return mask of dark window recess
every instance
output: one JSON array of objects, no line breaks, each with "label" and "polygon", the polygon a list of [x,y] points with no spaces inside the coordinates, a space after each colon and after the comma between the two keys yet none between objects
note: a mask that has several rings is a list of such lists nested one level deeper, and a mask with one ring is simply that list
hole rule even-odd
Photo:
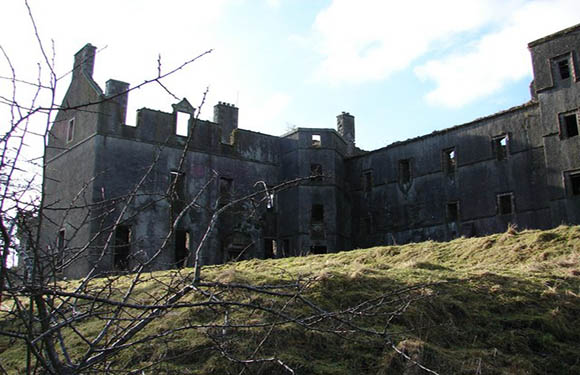
[{"label": "dark window recess", "polygon": [[411,180],[411,167],[409,158],[404,160],[400,160],[399,163],[399,177],[400,183],[404,183],[402,184],[409,183]]},{"label": "dark window recess", "polygon": [[501,194],[503,195],[498,195],[498,210],[500,215],[509,215],[513,213],[513,199],[512,194]]},{"label": "dark window recess", "polygon": [[564,59],[566,60],[561,60],[557,62],[557,65],[559,73],[561,79],[566,79],[570,78],[571,74],[570,73],[570,68],[568,59]]},{"label": "dark window recess", "polygon": [[283,256],[286,256],[286,254],[290,254],[290,241],[289,239],[285,239],[284,241],[283,239]]},{"label": "dark window recess", "polygon": [[115,241],[113,261],[114,268],[117,270],[128,270],[129,266],[130,246],[130,239],[131,231],[129,226],[119,225],[115,231]]},{"label": "dark window recess", "polygon": [[175,201],[183,201],[185,194],[185,179],[184,174],[177,171],[170,171],[170,198]]},{"label": "dark window recess", "polygon": [[61,229],[60,231],[59,229],[57,240],[57,246],[56,246],[59,252],[63,252],[65,248],[65,233],[66,235],[65,229]]},{"label": "dark window recess", "polygon": [[223,204],[227,203],[231,200],[232,196],[233,183],[233,179],[229,178],[221,177],[219,181],[220,198],[220,202]]},{"label": "dark window recess", "polygon": [[313,134],[312,137],[312,146],[315,147],[320,147],[321,145],[321,136],[317,134]]},{"label": "dark window recess", "polygon": [[577,117],[576,113],[565,114],[561,115],[560,119],[561,133],[562,138],[568,138],[578,136],[579,133],[578,128]]},{"label": "dark window recess", "polygon": [[448,202],[446,208],[446,217],[448,222],[454,222],[459,220],[459,209],[458,202]]},{"label": "dark window recess", "polygon": [[448,149],[443,151],[443,170],[444,170],[446,174],[451,175],[455,174],[456,166],[456,155],[455,150],[453,147],[452,149]]},{"label": "dark window recess", "polygon": [[580,173],[576,173],[574,174],[570,174],[569,176],[570,186],[570,190],[572,195],[580,195]]},{"label": "dark window recess", "polygon": [[324,206],[320,204],[313,204],[311,210],[311,216],[312,222],[319,223],[323,222],[324,220]]},{"label": "dark window recess", "polygon": [[327,247],[325,246],[311,246],[310,250],[311,254],[326,254],[327,252]]},{"label": "dark window recess", "polygon": [[322,181],[322,177],[323,173],[322,166],[323,165],[319,164],[312,163],[311,166],[311,173],[310,171],[311,176],[311,180],[316,181]]},{"label": "dark window recess", "polygon": [[277,244],[276,240],[272,239],[265,239],[264,242],[264,254],[265,258],[275,258],[277,255]]},{"label": "dark window recess", "polygon": [[187,266],[187,261],[189,254],[190,241],[190,237],[188,232],[184,230],[177,230],[175,233],[175,262],[177,267],[181,268]]},{"label": "dark window recess", "polygon": [[369,192],[372,191],[373,185],[373,175],[371,170],[369,170],[363,172],[363,188],[365,192]]},{"label": "dark window recess", "polygon": [[75,123],[75,118],[73,118],[69,120],[67,130],[67,134],[66,141],[67,143],[73,141],[74,137]]},{"label": "dark window recess", "polygon": [[507,145],[508,139],[507,135],[503,135],[501,136],[495,137],[492,141],[492,145],[493,151],[497,160],[503,160],[507,159],[508,150],[507,149]]}]

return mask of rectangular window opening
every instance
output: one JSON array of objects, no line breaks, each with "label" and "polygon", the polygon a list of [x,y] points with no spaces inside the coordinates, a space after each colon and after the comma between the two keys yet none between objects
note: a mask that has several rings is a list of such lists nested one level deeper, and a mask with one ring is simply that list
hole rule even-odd
[{"label": "rectangular window opening", "polygon": [[322,176],[323,174],[322,169],[322,165],[320,164],[312,163],[311,166],[311,180],[316,181],[322,181]]},{"label": "rectangular window opening", "polygon": [[567,58],[556,62],[558,63],[557,64],[557,65],[560,77],[562,80],[570,78],[571,75],[570,72],[569,60]]},{"label": "rectangular window opening", "polygon": [[451,175],[455,174],[456,166],[456,153],[454,148],[452,148],[443,151],[443,168],[446,174]]},{"label": "rectangular window opening", "polygon": [[562,138],[568,138],[578,136],[579,132],[578,130],[577,113],[568,113],[566,114],[562,114],[560,117],[561,134]]},{"label": "rectangular window opening", "polygon": [[324,221],[324,206],[320,204],[313,204],[311,210],[311,216],[312,222],[316,223],[320,223]]},{"label": "rectangular window opening", "polygon": [[405,184],[410,182],[411,180],[411,168],[410,161],[409,159],[399,160],[399,177],[400,183],[401,183]]},{"label": "rectangular window opening", "polygon": [[264,255],[266,259],[272,258],[276,258],[277,256],[277,241],[273,239],[265,239],[264,242]]},{"label": "rectangular window opening", "polygon": [[321,145],[321,136],[318,134],[313,134],[312,137],[312,146],[315,147],[320,147]]},{"label": "rectangular window opening", "polygon": [[181,268],[186,267],[188,259],[189,254],[190,242],[190,237],[189,233],[185,230],[176,230],[175,235],[175,261],[176,267]]},{"label": "rectangular window opening", "polygon": [[220,177],[219,181],[219,185],[220,199],[221,204],[225,204],[229,202],[232,199],[233,179],[224,177]]},{"label": "rectangular window opening", "polygon": [[73,118],[68,121],[67,133],[66,140],[67,143],[72,142],[74,138],[75,122],[75,118]]},{"label": "rectangular window opening", "polygon": [[129,269],[130,246],[130,242],[131,232],[130,227],[125,225],[118,225],[115,231],[115,242],[113,258],[113,263],[114,269],[124,271]]},{"label": "rectangular window opening", "polygon": [[183,201],[185,196],[185,177],[183,173],[176,171],[170,171],[170,196],[173,201]]},{"label": "rectangular window opening", "polygon": [[570,193],[575,196],[580,195],[580,172],[576,172],[578,173],[573,173],[569,174],[569,177]]},{"label": "rectangular window opening", "polygon": [[446,208],[446,217],[448,222],[455,222],[459,220],[459,207],[458,202],[448,202]]},{"label": "rectangular window opening", "polygon": [[499,161],[507,159],[508,149],[507,151],[508,136],[506,135],[502,135],[492,139],[492,145],[493,151],[495,155],[496,160],[500,160]]},{"label": "rectangular window opening", "polygon": [[498,210],[500,215],[509,215],[513,213],[513,195],[510,193],[506,194],[500,194],[497,199],[498,201]]},{"label": "rectangular window opening", "polygon": [[368,170],[363,172],[363,188],[365,192],[369,192],[372,191],[373,185],[373,177],[372,170]]},{"label": "rectangular window opening", "polygon": [[189,135],[189,123],[191,116],[191,114],[183,112],[177,111],[176,114],[176,130],[175,128],[176,135],[186,137]]}]

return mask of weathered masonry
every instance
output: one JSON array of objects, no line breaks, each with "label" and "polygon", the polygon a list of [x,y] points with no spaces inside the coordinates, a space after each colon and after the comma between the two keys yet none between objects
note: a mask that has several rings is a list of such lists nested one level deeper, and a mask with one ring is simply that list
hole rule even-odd
[{"label": "weathered masonry", "polygon": [[[344,112],[337,117],[337,129],[299,128],[279,138],[238,128],[238,107],[222,102],[215,106],[213,121],[196,120],[194,107],[185,99],[174,105],[171,114],[144,108],[137,113],[137,126],[125,126],[129,84],[109,79],[104,92],[92,78],[96,47],[87,44],[75,56],[73,78],[61,110],[56,117],[46,150],[47,161],[44,179],[46,218],[41,229],[45,248],[54,253],[67,276],[80,277],[94,268],[99,272],[128,271],[144,263],[148,269],[163,269],[192,265],[192,255],[217,210],[245,195],[259,192],[251,199],[239,201],[217,218],[201,258],[205,265],[252,257],[265,258],[340,251],[367,246],[425,240],[447,240],[461,235],[474,236],[503,231],[510,222],[521,228],[548,228],[564,223],[580,223],[580,187],[579,82],[580,24],[530,43],[534,75],[530,102],[484,118],[368,152],[355,148],[355,117]],[[270,190],[277,185],[308,176],[302,182],[287,184],[283,190]]]}]

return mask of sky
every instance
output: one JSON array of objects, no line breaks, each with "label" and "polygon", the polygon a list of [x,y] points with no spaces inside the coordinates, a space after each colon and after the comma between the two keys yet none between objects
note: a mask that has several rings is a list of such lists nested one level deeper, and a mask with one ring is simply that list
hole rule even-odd
[{"label": "sky", "polygon": [[[178,98],[186,98],[198,109],[207,88],[206,102],[201,108],[200,119],[212,119],[214,106],[219,100],[239,106],[239,128],[280,136],[294,127],[335,128],[337,115],[345,110],[355,116],[357,146],[369,150],[470,121],[526,102],[530,99],[531,61],[526,43],[580,22],[580,0],[440,0],[436,1],[344,0],[163,0],[103,0],[97,1],[67,0],[29,0],[39,35],[51,57],[53,47],[55,70],[58,77],[57,102],[61,100],[69,84],[74,53],[88,42],[98,47],[93,79],[103,88],[110,77],[136,85],[156,75],[160,59],[163,73],[206,51],[211,52],[170,77],[164,83]],[[4,0],[0,6],[0,45],[14,66],[17,78],[36,82],[42,56],[23,0]],[[130,93],[127,123],[135,124],[136,109],[144,107],[171,112],[171,104],[178,102],[157,84]],[[6,57],[0,54],[0,78],[10,74]],[[0,79],[0,95],[7,95],[8,81]],[[31,96],[26,87],[18,86],[23,102]],[[0,108],[0,122],[6,123],[7,108]],[[40,74],[43,80],[48,79],[48,71],[44,66]]]}]

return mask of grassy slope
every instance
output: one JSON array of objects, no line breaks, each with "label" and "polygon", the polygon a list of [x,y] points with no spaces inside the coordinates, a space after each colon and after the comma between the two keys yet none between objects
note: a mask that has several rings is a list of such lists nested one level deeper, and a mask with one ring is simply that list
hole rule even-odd
[{"label": "grassy slope", "polygon": [[[271,284],[299,276],[316,280],[304,294],[328,310],[340,309],[396,288],[427,283],[435,283],[414,293],[421,298],[391,324],[389,329],[398,348],[439,373],[480,374],[580,374],[580,227],[560,227],[549,231],[508,232],[482,238],[460,239],[447,243],[426,242],[401,246],[378,247],[335,254],[273,260],[254,260],[221,266],[205,267],[202,278],[210,280]],[[349,374],[422,373],[388,348],[379,338],[350,336],[347,341],[325,332],[307,331],[294,325],[284,324],[274,328],[260,356],[275,355],[301,374]],[[181,332],[169,338],[123,352],[114,360],[115,366],[129,368],[164,357],[165,362],[155,373],[223,374],[235,366],[210,348],[212,344],[205,329]],[[147,328],[147,333],[159,332],[165,327],[176,327],[180,325],[219,322],[212,313],[184,309],[172,313]],[[243,356],[260,341],[264,333],[241,329],[230,332],[228,349]],[[13,344],[0,354],[1,364],[17,373],[23,362],[23,348]],[[232,321],[269,321],[262,313],[232,314]],[[147,300],[155,291],[155,284],[142,286],[136,300]],[[284,373],[279,366],[264,365],[263,369],[253,368],[251,373]],[[89,321],[77,327],[86,332],[98,329],[99,321]],[[240,299],[253,302],[258,297],[247,292]],[[385,323],[378,319],[369,321],[370,326],[378,328]],[[170,279],[171,272],[155,274]],[[288,310],[299,311],[300,306],[289,306]]]}]

